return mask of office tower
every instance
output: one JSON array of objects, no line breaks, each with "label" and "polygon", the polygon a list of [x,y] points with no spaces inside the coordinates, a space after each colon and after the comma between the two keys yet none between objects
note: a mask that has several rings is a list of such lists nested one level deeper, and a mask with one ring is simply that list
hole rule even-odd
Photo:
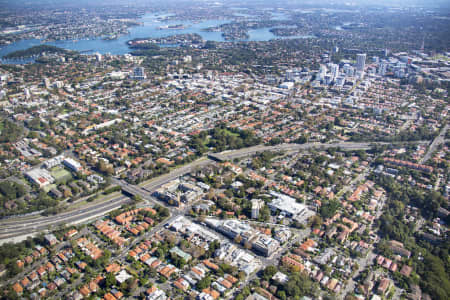
[{"label": "office tower", "polygon": [[379,64],[378,73],[379,75],[384,76],[386,74],[387,70],[387,62],[383,61]]},{"label": "office tower", "polygon": [[43,81],[43,83],[46,88],[50,88],[51,84],[49,78],[44,78]]},{"label": "office tower", "polygon": [[252,199],[251,202],[252,205],[251,214],[252,219],[257,219],[259,216],[259,211],[264,205],[264,201],[260,199]]},{"label": "office tower", "polygon": [[145,80],[146,78],[145,71],[143,67],[138,67],[134,68],[131,78],[135,80]]},{"label": "office tower", "polygon": [[318,80],[323,81],[327,73],[327,69],[325,65],[320,65],[319,73],[318,76]]},{"label": "office tower", "polygon": [[358,71],[364,71],[366,58],[366,54],[365,53],[363,54],[357,54],[357,58],[356,69]]},{"label": "office tower", "polygon": [[292,70],[287,70],[285,75],[285,79],[288,81],[294,81],[294,71]]},{"label": "office tower", "polygon": [[355,71],[353,67],[348,64],[346,64],[343,66],[343,70],[345,74],[345,75],[350,77],[354,76]]},{"label": "office tower", "polygon": [[330,66],[330,70],[332,78],[332,80],[335,80],[336,78],[339,74],[339,65],[335,64],[331,64]]}]

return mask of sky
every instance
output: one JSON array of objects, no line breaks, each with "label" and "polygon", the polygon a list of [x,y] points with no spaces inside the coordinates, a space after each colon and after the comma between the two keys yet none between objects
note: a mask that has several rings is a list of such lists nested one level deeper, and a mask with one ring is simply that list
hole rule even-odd
[{"label": "sky", "polygon": [[185,3],[194,2],[202,2],[207,3],[238,4],[242,7],[244,3],[259,4],[266,6],[282,7],[285,4],[292,5],[304,4],[309,5],[313,4],[322,6],[327,5],[363,5],[404,6],[419,6],[446,7],[450,7],[450,0],[245,0],[196,0],[192,1],[186,0],[166,0],[162,2],[159,0],[75,0],[77,1],[69,0],[0,0],[0,6],[23,6],[27,7],[36,6],[47,6],[51,7],[68,6],[74,7],[79,6],[94,6],[104,4],[110,5],[113,4],[119,4],[136,5],[150,3],[156,4],[161,3],[174,3],[181,2]]}]

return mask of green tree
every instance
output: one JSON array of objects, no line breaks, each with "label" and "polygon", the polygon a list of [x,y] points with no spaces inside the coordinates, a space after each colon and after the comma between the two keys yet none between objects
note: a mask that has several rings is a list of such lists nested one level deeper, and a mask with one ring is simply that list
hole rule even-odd
[{"label": "green tree", "polygon": [[322,205],[319,211],[322,218],[326,219],[332,217],[336,212],[340,206],[340,204],[339,202],[335,200],[332,200],[327,202]]},{"label": "green tree", "polygon": [[209,276],[204,277],[204,278],[197,282],[196,287],[200,291],[209,287],[210,286],[212,281],[210,276]]},{"label": "green tree", "polygon": [[111,287],[116,284],[116,280],[114,274],[112,273],[108,273],[105,278],[105,284],[107,288],[110,287]]},{"label": "green tree", "polygon": [[317,291],[317,287],[312,281],[309,276],[302,272],[303,273],[294,273],[290,276],[289,281],[285,284],[284,289],[287,295],[295,298],[300,297],[306,295],[314,295],[314,292]]},{"label": "green tree", "polygon": [[269,281],[277,272],[278,271],[276,267],[272,265],[270,265],[265,268],[263,272],[262,277],[264,280]]}]

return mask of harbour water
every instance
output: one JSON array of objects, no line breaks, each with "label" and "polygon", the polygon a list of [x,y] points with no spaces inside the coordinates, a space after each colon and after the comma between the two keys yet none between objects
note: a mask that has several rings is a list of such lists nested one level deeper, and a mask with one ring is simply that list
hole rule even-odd
[{"label": "harbour water", "polygon": [[[154,13],[145,15],[138,20],[142,25],[131,27],[128,34],[113,40],[106,40],[99,37],[90,39],[70,40],[65,40],[46,42],[36,39],[22,40],[9,45],[0,47],[0,58],[12,52],[25,49],[42,44],[51,45],[71,50],[79,51],[84,53],[121,54],[129,53],[132,50],[127,46],[126,42],[136,38],[146,38],[150,37],[154,38],[163,37],[179,34],[194,33],[199,34],[205,40],[224,42],[221,32],[213,32],[205,31],[206,28],[219,26],[219,25],[231,22],[230,20],[209,20],[197,22],[174,20],[163,20],[168,15]],[[266,41],[279,38],[272,33],[269,28],[261,28],[249,31],[249,37],[246,41]],[[177,25],[182,24],[184,29],[160,29],[161,26]],[[33,60],[28,58],[27,60],[3,60],[4,63],[26,63]]]}]

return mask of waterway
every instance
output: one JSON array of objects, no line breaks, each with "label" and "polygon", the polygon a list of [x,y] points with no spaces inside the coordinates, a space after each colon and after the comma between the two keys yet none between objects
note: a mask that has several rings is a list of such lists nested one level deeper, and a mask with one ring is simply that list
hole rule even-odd
[{"label": "waterway", "polygon": [[[163,37],[179,34],[194,33],[199,34],[205,40],[223,42],[222,32],[212,32],[204,31],[206,28],[219,26],[219,25],[231,22],[231,20],[207,20],[198,22],[174,20],[166,20],[167,14],[158,14],[153,13],[145,15],[138,20],[142,25],[136,26],[129,28],[129,34],[120,36],[119,38],[112,40],[105,40],[99,37],[89,39],[71,40],[65,40],[46,42],[36,39],[21,40],[6,46],[0,47],[0,58],[12,52],[25,49],[42,44],[51,45],[67,49],[89,54],[97,52],[103,54],[108,53],[118,55],[129,53],[131,51],[125,42],[137,38],[146,38],[150,37],[154,38]],[[259,28],[261,29],[250,30],[248,39],[243,41],[266,41],[279,38],[269,31],[272,28]],[[3,63],[24,63],[33,62],[32,58],[24,60],[3,60]],[[174,25],[183,24],[184,29],[160,29],[161,26]],[[280,13],[276,13],[273,18],[279,19],[285,17]],[[310,36],[300,36],[298,37],[287,37],[290,38],[304,38]]]}]

